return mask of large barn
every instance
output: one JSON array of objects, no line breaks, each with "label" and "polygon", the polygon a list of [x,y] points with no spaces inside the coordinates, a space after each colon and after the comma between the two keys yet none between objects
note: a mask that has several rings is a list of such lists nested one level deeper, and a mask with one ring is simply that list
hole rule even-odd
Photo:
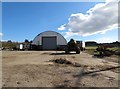
[{"label": "large barn", "polygon": [[46,31],[44,32],[43,32],[37,35],[34,39],[32,43],[32,49],[43,50],[49,50],[64,49],[66,47],[67,43],[66,39],[60,34],[56,32],[52,31]]}]

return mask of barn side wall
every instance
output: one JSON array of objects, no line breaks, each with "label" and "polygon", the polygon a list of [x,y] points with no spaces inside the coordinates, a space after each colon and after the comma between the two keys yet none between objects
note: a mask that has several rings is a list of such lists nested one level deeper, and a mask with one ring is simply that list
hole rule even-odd
[{"label": "barn side wall", "polygon": [[[43,50],[42,47],[42,45],[31,45],[31,50]],[[67,46],[68,45],[57,45],[57,48],[54,50],[61,50],[62,51],[63,50],[64,51]]]}]

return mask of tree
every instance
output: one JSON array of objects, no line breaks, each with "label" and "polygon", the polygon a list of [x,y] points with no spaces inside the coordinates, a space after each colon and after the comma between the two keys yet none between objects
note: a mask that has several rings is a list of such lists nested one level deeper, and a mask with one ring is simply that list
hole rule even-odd
[{"label": "tree", "polygon": [[32,43],[32,40],[29,42]]},{"label": "tree", "polygon": [[29,40],[27,39],[26,38],[24,42],[26,43],[29,43]]},{"label": "tree", "polygon": [[12,41],[10,40],[6,41],[9,43],[12,43]]}]

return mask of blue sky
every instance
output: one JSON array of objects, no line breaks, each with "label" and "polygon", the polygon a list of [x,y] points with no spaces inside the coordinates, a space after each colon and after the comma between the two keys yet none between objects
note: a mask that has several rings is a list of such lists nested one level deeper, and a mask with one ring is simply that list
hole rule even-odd
[{"label": "blue sky", "polygon": [[[75,2],[77,3],[69,2],[35,2],[37,3],[31,2],[10,2],[6,2],[2,3],[2,35],[3,33],[2,40],[5,40],[19,41],[24,41],[25,39],[32,40],[33,40],[36,35],[42,32],[50,30],[58,32],[64,36],[67,34],[65,33],[69,31],[68,29],[64,30],[58,30],[58,29],[60,26],[69,22],[68,19],[70,18],[71,14],[81,13],[86,14],[87,11],[91,8],[95,6],[99,2]],[[90,40],[98,40],[107,39],[105,40],[109,42],[112,41],[116,41],[118,37],[118,31],[114,29],[115,30],[110,30],[105,33],[106,34],[101,34],[99,33],[88,36],[75,35],[66,37],[66,38],[69,42],[69,39],[73,38],[77,40],[89,41]]]}]

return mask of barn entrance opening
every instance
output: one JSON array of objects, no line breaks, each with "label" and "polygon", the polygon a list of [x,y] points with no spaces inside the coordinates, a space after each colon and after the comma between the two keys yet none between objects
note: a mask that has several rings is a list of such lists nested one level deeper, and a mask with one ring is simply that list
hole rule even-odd
[{"label": "barn entrance opening", "polygon": [[57,37],[56,36],[54,37],[42,37],[42,49],[45,50],[53,50],[57,49]]}]

